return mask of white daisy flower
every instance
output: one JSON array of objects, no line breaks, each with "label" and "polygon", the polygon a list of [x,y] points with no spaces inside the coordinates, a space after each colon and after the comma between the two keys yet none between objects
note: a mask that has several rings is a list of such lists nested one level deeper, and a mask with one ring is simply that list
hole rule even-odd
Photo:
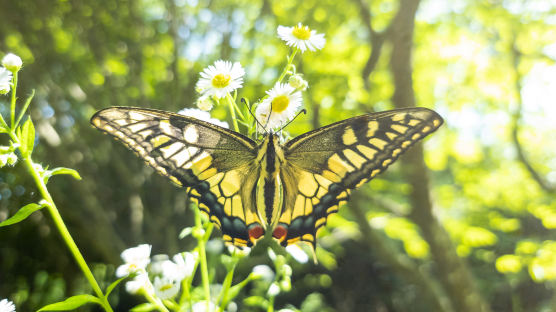
[{"label": "white daisy flower", "polygon": [[207,301],[201,301],[194,303],[191,309],[192,311],[199,312],[211,312],[216,311],[217,307],[214,303],[209,301],[208,304],[208,310],[207,307]]},{"label": "white daisy flower", "polygon": [[0,301],[0,312],[14,312],[16,311],[15,306],[12,302],[6,299],[4,299]]},{"label": "white daisy flower", "polygon": [[227,122],[214,118],[212,118],[209,112],[198,109],[188,108],[186,108],[179,111],[178,110],[178,114],[179,114],[190,117],[196,118],[203,121],[209,122],[216,125],[221,126],[219,127],[229,128],[229,126]]},{"label": "white daisy flower", "polygon": [[159,254],[151,256],[151,261],[149,267],[149,273],[153,275],[158,275],[162,274],[162,264],[166,261],[170,260],[169,259],[168,255],[164,254]]},{"label": "white daisy flower", "polygon": [[124,260],[124,264],[119,266],[116,271],[116,277],[122,277],[145,269],[150,262],[150,255],[152,246],[147,244],[142,244],[142,245],[124,250],[121,255],[122,259]]},{"label": "white daisy flower", "polygon": [[22,66],[22,61],[20,57],[12,53],[7,53],[2,60],[2,65],[7,69],[12,72],[17,72]]},{"label": "white daisy flower", "polygon": [[180,287],[179,282],[167,277],[163,276],[162,278],[158,276],[154,278],[154,291],[157,297],[163,300],[170,299],[176,296],[178,292]]},{"label": "white daisy flower", "polygon": [[12,72],[3,67],[0,67],[0,94],[6,94],[10,91],[11,85],[12,76]]},{"label": "white daisy flower", "polygon": [[226,94],[231,92],[241,87],[243,83],[244,70],[239,62],[232,63],[228,61],[218,60],[214,64],[209,66],[201,73],[201,77],[196,85],[196,89],[200,91],[203,96],[214,96],[217,98],[222,98],[226,96]]},{"label": "white daisy flower", "polygon": [[267,265],[257,265],[252,269],[252,273],[257,277],[259,277],[265,281],[270,282],[274,281],[275,275],[275,274],[273,270]]},{"label": "white daisy flower", "polygon": [[191,276],[193,272],[196,263],[197,257],[197,253],[185,252],[180,254],[177,254],[173,257],[173,261],[167,260],[162,263],[162,275],[175,281],[180,282],[184,279]]},{"label": "white daisy flower", "polygon": [[285,41],[288,46],[296,47],[303,53],[308,49],[312,51],[321,50],[324,46],[326,41],[323,34],[318,34],[315,30],[311,30],[308,26],[305,26],[300,23],[296,26],[292,27],[278,26],[277,31],[280,38]]},{"label": "white daisy flower", "polygon": [[300,107],[302,100],[302,96],[300,91],[296,91],[291,85],[278,83],[272,89],[266,92],[268,97],[261,102],[257,107],[256,114],[259,121],[262,125],[270,129],[277,128],[281,126],[293,118]]},{"label": "white daisy flower", "polygon": [[126,282],[125,287],[127,292],[131,294],[138,294],[141,290],[145,290],[147,293],[151,293],[151,295],[154,291],[152,288],[152,284],[151,284],[149,279],[147,273],[143,272],[143,273],[138,274],[133,280]]}]

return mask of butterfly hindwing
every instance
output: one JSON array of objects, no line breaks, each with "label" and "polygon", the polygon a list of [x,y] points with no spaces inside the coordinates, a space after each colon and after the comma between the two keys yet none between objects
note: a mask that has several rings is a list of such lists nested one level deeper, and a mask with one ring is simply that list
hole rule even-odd
[{"label": "butterfly hindwing", "polygon": [[257,146],[255,142],[242,135],[224,128],[186,116],[163,111],[126,107],[112,107],[98,112],[92,117],[91,122],[94,126],[120,140],[161,174],[167,177],[177,185],[188,188],[190,196],[209,217],[222,231],[225,240],[237,246],[246,246],[248,242],[247,226],[254,223],[260,224],[252,198],[253,191],[256,183],[259,169],[254,163]]},{"label": "butterfly hindwing", "polygon": [[363,115],[335,123],[309,132],[295,138],[285,144],[284,151],[287,162],[282,172],[284,183],[284,206],[279,222],[288,229],[286,239],[281,243],[287,245],[300,241],[305,241],[315,245],[317,230],[326,224],[328,215],[337,212],[339,206],[347,201],[351,191],[370,180],[383,171],[411,146],[438,128],[443,122],[441,117],[433,111],[425,108],[409,108]]}]

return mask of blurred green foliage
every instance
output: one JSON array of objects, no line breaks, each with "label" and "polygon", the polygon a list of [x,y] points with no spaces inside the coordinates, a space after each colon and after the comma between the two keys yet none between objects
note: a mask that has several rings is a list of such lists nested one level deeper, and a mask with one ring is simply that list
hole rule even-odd
[{"label": "blurred green foliage", "polygon": [[[238,94],[252,102],[262,97],[284,64],[288,49],[276,36],[276,26],[302,22],[327,35],[327,45],[319,53],[305,53],[298,67],[310,85],[303,102],[309,113],[288,127],[293,135],[367,111],[391,109],[394,84],[389,66],[391,46],[387,42],[370,76],[363,71],[374,47],[370,40],[377,32],[387,38],[393,34],[384,32],[408,1],[335,1],[329,0],[231,1],[163,0],[122,1],[6,0],[0,6],[0,53],[14,52],[24,60],[18,91],[22,98],[36,88],[36,96],[30,108],[38,136],[34,158],[54,167],[77,168],[84,180],[78,182],[69,177],[57,177],[48,185],[70,230],[104,287],[112,281],[121,250],[139,243],[152,243],[154,253],[172,254],[193,246],[194,240],[177,240],[180,230],[194,221],[186,205],[185,192],[172,186],[123,147],[89,127],[89,119],[96,110],[112,105],[148,107],[174,111],[193,106],[197,95],[194,89],[200,70],[217,59],[239,60],[246,69],[245,85]],[[433,108],[445,118],[445,125],[425,143],[425,162],[428,168],[434,213],[447,232],[458,256],[466,262],[479,293],[492,311],[548,311],[556,305],[556,202],[556,142],[553,138],[556,90],[556,5],[552,2],[512,0],[451,2],[432,0],[420,2],[414,31],[413,84],[417,105]],[[421,207],[411,207],[409,197],[414,187],[404,179],[404,168],[398,164],[357,193],[367,199],[363,204],[351,203],[332,219],[319,238],[320,265],[293,263],[292,291],[276,297],[277,308],[291,304],[305,311],[337,310],[342,311],[430,311],[431,301],[422,297],[423,289],[390,261],[385,251],[413,266],[431,281],[435,296],[446,297],[437,267],[444,265],[431,256],[431,241],[415,221]],[[0,298],[11,298],[20,311],[30,311],[73,294],[88,292],[88,287],[45,213],[40,211],[18,225],[0,229]],[[14,214],[19,207],[39,199],[32,182],[20,165],[0,170],[0,221]],[[138,302],[122,290],[113,305],[123,312]],[[237,275],[244,278],[253,266],[269,259],[253,255],[240,266]],[[372,247],[359,219],[363,218],[387,249]],[[4,116],[9,110],[6,97],[0,97],[0,111]],[[217,119],[226,117],[225,107],[217,107],[212,113]],[[364,212],[363,217],[348,209],[355,205]],[[364,13],[371,13],[372,35]]]}]

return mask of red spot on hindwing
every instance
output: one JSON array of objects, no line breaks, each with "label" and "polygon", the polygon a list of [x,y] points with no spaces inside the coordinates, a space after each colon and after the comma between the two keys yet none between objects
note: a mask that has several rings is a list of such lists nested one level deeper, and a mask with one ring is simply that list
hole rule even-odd
[{"label": "red spot on hindwing", "polygon": [[278,225],[274,230],[272,236],[278,240],[279,242],[283,242],[285,239],[287,235],[287,230],[284,226],[280,225]]},{"label": "red spot on hindwing", "polygon": [[260,238],[264,235],[264,230],[261,225],[255,224],[250,227],[248,231],[249,239],[252,243],[254,243]]}]

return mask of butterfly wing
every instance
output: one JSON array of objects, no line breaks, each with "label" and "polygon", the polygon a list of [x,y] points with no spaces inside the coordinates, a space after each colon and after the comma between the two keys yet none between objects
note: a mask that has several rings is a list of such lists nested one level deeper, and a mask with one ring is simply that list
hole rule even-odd
[{"label": "butterfly wing", "polygon": [[443,122],[442,118],[434,111],[424,108],[409,108],[363,115],[335,123],[298,136],[285,144],[284,150],[286,162],[281,174],[284,182],[284,206],[278,223],[287,229],[287,235],[281,244],[288,245],[300,241],[306,241],[315,246],[317,230],[326,224],[327,218],[331,213],[337,212],[340,205],[346,202],[352,190],[365,183],[383,171],[411,146],[438,128]]},{"label": "butterfly wing", "polygon": [[121,141],[158,172],[179,186],[186,187],[192,199],[198,203],[200,209],[208,215],[211,221],[220,228],[226,241],[240,247],[250,245],[247,226],[261,223],[256,213],[253,197],[256,180],[260,169],[255,162],[257,147],[256,143],[243,135],[198,119],[164,111],[129,107],[112,107],[97,112],[90,121],[94,126]]}]

